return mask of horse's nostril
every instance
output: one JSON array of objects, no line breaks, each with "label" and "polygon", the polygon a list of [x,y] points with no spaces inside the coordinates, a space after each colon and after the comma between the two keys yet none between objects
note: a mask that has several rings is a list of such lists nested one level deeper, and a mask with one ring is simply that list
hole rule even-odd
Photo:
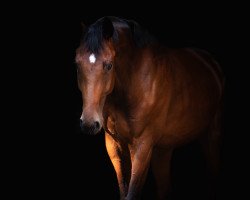
[{"label": "horse's nostril", "polygon": [[97,131],[100,127],[100,123],[97,121],[93,123],[95,124],[94,125],[95,129],[97,129]]}]

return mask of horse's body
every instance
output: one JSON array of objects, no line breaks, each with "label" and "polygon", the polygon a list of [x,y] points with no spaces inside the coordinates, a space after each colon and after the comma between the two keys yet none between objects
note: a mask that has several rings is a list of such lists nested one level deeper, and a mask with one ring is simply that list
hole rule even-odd
[{"label": "horse's body", "polygon": [[[171,49],[163,47],[148,36],[135,22],[127,21],[116,18],[102,18],[88,30],[84,42],[77,51],[76,61],[78,66],[79,87],[83,95],[83,113],[81,119],[81,127],[91,133],[96,133],[103,127],[105,131],[105,138],[107,150],[116,172],[120,190],[121,199],[138,199],[150,164],[151,163],[156,182],[158,199],[165,199],[168,192],[170,160],[173,151],[176,147],[196,138],[201,137],[212,168],[216,170],[220,117],[220,109],[223,90],[223,77],[219,67],[213,59],[206,52],[190,49]],[[94,46],[99,43],[100,48],[91,48],[91,41]],[[103,35],[99,41],[94,37],[99,37]],[[93,31],[99,27],[98,32]]]}]

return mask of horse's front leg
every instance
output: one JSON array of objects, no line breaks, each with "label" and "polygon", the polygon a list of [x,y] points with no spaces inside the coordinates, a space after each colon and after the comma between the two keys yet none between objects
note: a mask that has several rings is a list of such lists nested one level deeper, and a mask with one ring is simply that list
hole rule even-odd
[{"label": "horse's front leg", "polygon": [[143,140],[139,140],[134,143],[130,148],[131,154],[131,160],[132,164],[131,177],[129,185],[128,193],[126,197],[126,200],[136,200],[141,198],[141,193],[147,174],[151,158],[152,150],[152,143],[151,145],[152,140],[148,140],[148,141],[144,139]]},{"label": "horse's front leg", "polygon": [[105,133],[105,138],[106,148],[109,156],[116,172],[119,187],[120,193],[120,200],[124,200],[126,195],[127,195],[129,182],[131,174],[131,166],[130,153],[127,145],[121,141],[115,140],[109,133]]}]

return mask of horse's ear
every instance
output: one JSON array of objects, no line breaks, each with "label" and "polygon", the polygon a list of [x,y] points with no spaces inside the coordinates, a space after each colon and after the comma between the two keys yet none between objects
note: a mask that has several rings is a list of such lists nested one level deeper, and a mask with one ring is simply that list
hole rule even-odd
[{"label": "horse's ear", "polygon": [[114,32],[114,28],[112,23],[110,19],[106,17],[103,19],[102,26],[102,34],[105,39],[108,39],[112,37]]},{"label": "horse's ear", "polygon": [[137,23],[135,21],[131,20],[126,20],[126,21],[128,24],[130,28],[132,34],[134,37],[135,31],[135,27]]},{"label": "horse's ear", "polygon": [[87,31],[87,26],[82,22],[81,21],[82,32],[84,36]]}]

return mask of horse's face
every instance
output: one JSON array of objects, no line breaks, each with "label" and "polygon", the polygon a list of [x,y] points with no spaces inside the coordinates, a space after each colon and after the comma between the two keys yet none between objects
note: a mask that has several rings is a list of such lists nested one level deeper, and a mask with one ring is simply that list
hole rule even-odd
[{"label": "horse's face", "polygon": [[78,86],[82,94],[83,105],[83,109],[82,114],[80,120],[80,125],[82,130],[87,133],[91,134],[95,134],[99,132],[103,124],[103,119],[102,112],[106,97],[112,90],[114,85],[114,62],[115,52],[111,42],[105,41],[103,48],[97,56],[93,53],[78,49],[76,56],[76,61],[78,68]]}]

